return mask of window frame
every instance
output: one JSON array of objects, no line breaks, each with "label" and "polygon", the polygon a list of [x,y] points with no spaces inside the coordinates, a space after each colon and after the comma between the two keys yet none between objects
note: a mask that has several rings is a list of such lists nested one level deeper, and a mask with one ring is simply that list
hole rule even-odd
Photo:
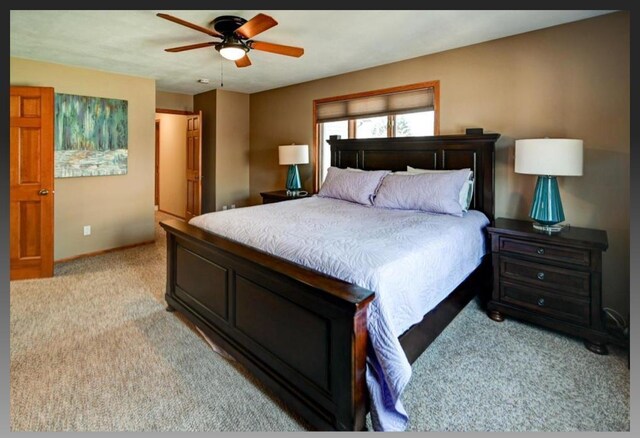
[{"label": "window frame", "polygon": [[[434,117],[434,135],[440,135],[440,84],[439,80],[435,80],[407,85],[337,96],[313,100],[313,158],[314,192],[318,192],[320,185],[320,151],[321,133],[320,124],[317,120],[317,105],[330,102],[355,99],[378,95],[398,93],[420,89],[424,89],[429,88],[433,89]],[[395,114],[387,114],[388,119],[387,128],[387,137],[395,137]],[[349,138],[355,138],[355,119],[348,119],[348,128]]]}]

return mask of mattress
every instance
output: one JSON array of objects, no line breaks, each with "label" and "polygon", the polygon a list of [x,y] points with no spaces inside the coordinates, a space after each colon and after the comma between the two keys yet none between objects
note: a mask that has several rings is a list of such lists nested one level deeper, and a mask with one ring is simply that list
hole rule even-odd
[{"label": "mattress", "polygon": [[483,213],[471,209],[461,217],[413,211],[377,208],[335,199],[313,196],[304,199],[274,203],[205,214],[191,219],[190,224],[375,292],[375,298],[368,309],[367,326],[372,349],[367,358],[367,382],[370,395],[373,425],[376,430],[405,430],[408,418],[401,402],[401,393],[411,377],[411,368],[397,337],[418,322],[464,280],[479,264],[485,252],[484,228],[490,223]]}]

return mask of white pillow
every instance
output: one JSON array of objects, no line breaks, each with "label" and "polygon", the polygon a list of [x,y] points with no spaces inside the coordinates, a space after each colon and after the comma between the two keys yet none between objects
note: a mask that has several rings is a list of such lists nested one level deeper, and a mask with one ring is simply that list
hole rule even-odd
[{"label": "white pillow", "polygon": [[[472,169],[464,169],[469,171],[469,176],[467,181],[461,188],[459,195],[459,202],[462,209],[465,213],[470,207],[474,192],[474,177]],[[394,172],[397,174],[406,174],[410,175],[424,173],[439,173],[454,172],[458,170],[438,170],[424,169],[414,168],[410,166],[407,166],[407,172]]]}]

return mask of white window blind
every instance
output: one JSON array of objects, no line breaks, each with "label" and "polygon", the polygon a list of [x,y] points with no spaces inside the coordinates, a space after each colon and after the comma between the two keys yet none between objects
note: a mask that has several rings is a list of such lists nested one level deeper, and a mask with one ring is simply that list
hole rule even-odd
[{"label": "white window blind", "polygon": [[317,122],[324,122],[366,117],[434,110],[434,92],[433,88],[424,88],[420,89],[388,94],[375,95],[347,100],[322,103],[317,104],[316,111]]}]

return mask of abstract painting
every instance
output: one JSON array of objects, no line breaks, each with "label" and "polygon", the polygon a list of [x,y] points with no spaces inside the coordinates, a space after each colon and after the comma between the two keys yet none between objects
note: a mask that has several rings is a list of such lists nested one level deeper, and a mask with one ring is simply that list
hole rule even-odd
[{"label": "abstract painting", "polygon": [[126,174],[128,169],[128,101],[124,100],[55,93],[55,178],[71,177],[117,175]]}]

